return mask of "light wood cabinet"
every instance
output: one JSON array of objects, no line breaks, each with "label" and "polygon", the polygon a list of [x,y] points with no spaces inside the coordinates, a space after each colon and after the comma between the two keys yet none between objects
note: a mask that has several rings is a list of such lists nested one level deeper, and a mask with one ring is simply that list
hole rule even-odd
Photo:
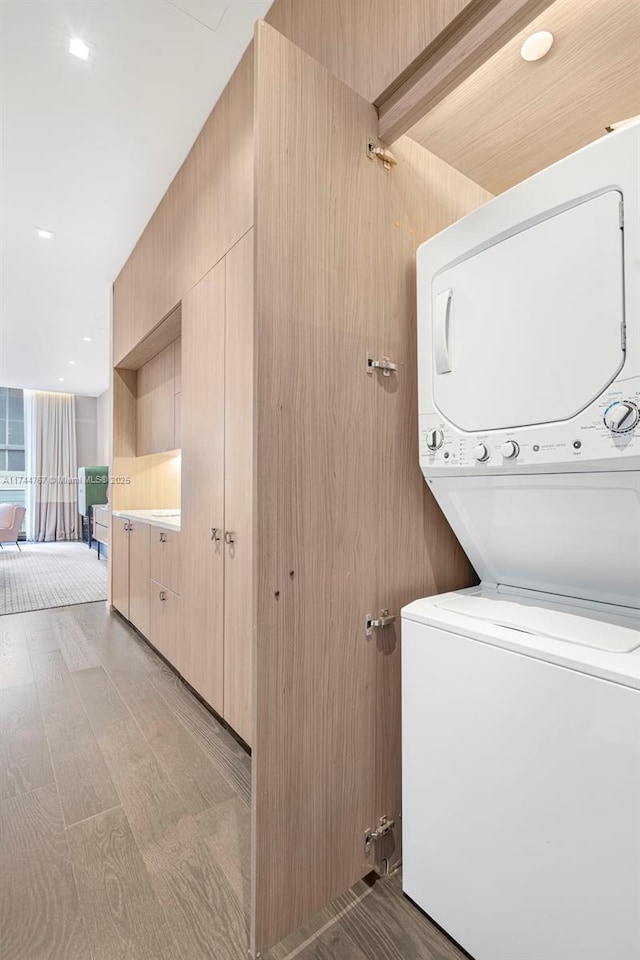
[{"label": "light wood cabinet", "polygon": [[152,579],[150,583],[150,627],[148,636],[151,643],[168,661],[177,666],[182,661],[183,633],[183,617],[182,598],[163,584]]},{"label": "light wood cabinet", "polygon": [[149,598],[150,562],[149,554],[150,534],[150,525],[137,520],[129,521],[129,619],[144,636],[148,636],[149,628]]},{"label": "light wood cabinet", "polygon": [[178,531],[160,528],[154,526],[150,528],[150,578],[177,594],[181,594],[181,535]]},{"label": "light wood cabinet", "polygon": [[140,367],[137,373],[136,438],[136,455],[141,456],[176,449],[175,424],[175,343],[170,343],[167,347]]},{"label": "light wood cabinet", "polygon": [[111,601],[113,605],[125,618],[129,619],[129,522],[126,518],[113,516],[112,520],[110,552],[111,570]]},{"label": "light wood cabinet", "polygon": [[252,667],[253,611],[250,599],[253,594],[254,527],[253,490],[253,252],[254,233],[252,229],[226,256],[225,333],[224,361],[225,365],[225,527],[234,543],[225,543],[224,592],[224,717],[248,744],[252,742]]},{"label": "light wood cabinet", "polygon": [[225,265],[224,258],[185,296],[182,305],[182,491],[181,536],[186,547],[183,552],[182,587],[184,624],[184,658],[180,669],[186,679],[216,711],[224,715],[223,691],[224,649],[224,434],[225,386],[224,363]]}]

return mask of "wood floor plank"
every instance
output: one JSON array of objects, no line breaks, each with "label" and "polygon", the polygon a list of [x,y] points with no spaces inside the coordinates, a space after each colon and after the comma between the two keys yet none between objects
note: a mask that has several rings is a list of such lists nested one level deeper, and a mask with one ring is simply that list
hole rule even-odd
[{"label": "wood floor plank", "polygon": [[118,805],[119,799],[62,651],[58,649],[32,655],[36,684],[45,723],[45,729],[66,825],[72,824]]},{"label": "wood floor plank", "polygon": [[69,671],[71,672],[101,665],[99,655],[72,613],[72,608],[65,608],[55,613],[54,620],[59,639],[59,644]]},{"label": "wood floor plank", "polygon": [[236,792],[247,804],[251,804],[251,757],[229,732],[189,690],[179,677],[164,664],[160,662],[153,676],[152,682],[163,698],[167,702],[197,743],[223,773]]},{"label": "wood floor plank", "polygon": [[125,702],[150,745],[161,766],[184,802],[185,808],[189,813],[196,814],[234,797],[235,791],[218,767],[200,747],[172,709],[172,704],[161,697],[156,689],[146,677],[132,676],[129,671],[118,668],[110,671],[110,677],[123,701]]},{"label": "wood floor plank", "polygon": [[34,678],[24,627],[19,614],[14,615],[7,615],[0,617],[0,689],[32,682]]},{"label": "wood floor plank", "polygon": [[181,820],[174,830],[168,831],[161,843],[146,844],[141,851],[154,888],[174,932],[179,948],[181,960],[193,960],[212,957],[216,960],[243,960],[247,955],[249,943],[249,921],[216,859],[211,853],[204,830],[189,816]]},{"label": "wood floor plank", "polygon": [[6,799],[53,782],[54,778],[35,682],[5,688],[0,693],[0,799]]},{"label": "wood floor plank", "polygon": [[92,727],[96,734],[111,722],[128,718],[129,712],[103,667],[101,666],[76,672],[73,676],[74,683],[82,701]]},{"label": "wood floor plank", "polygon": [[94,960],[175,960],[177,948],[168,923],[152,889],[146,869],[123,810],[116,808],[69,828],[67,833],[79,894],[85,917]]},{"label": "wood floor plank", "polygon": [[212,855],[216,859],[235,894],[246,916],[250,914],[251,864],[251,814],[250,809],[241,798],[235,797],[230,800],[200,814],[195,819],[201,833]]},{"label": "wood floor plank", "polygon": [[0,955],[3,960],[88,960],[91,954],[75,886],[70,857],[66,841],[61,807],[54,787],[50,785],[3,801],[0,805],[2,848],[2,870],[0,874]]},{"label": "wood floor plank", "polygon": [[336,923],[305,948],[293,955],[297,960],[369,960],[369,958],[343,929]]}]

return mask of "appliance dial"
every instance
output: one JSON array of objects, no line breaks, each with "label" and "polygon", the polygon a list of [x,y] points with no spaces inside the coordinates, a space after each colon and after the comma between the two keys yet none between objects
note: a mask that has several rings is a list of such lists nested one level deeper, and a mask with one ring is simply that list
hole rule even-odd
[{"label": "appliance dial", "polygon": [[512,440],[509,440],[502,444],[500,449],[502,454],[503,458],[508,459],[512,459],[517,457],[520,448],[517,442]]},{"label": "appliance dial", "polygon": [[433,451],[439,449],[442,445],[444,437],[442,431],[438,429],[432,429],[427,432],[427,436],[426,440],[428,448]]},{"label": "appliance dial", "polygon": [[624,433],[630,431],[637,425],[640,418],[640,412],[637,406],[634,402],[627,400],[623,400],[612,403],[607,409],[604,414],[604,422],[608,429],[615,433]]},{"label": "appliance dial", "polygon": [[489,451],[484,443],[478,443],[473,449],[473,454],[476,460],[482,462],[488,460],[489,456]]}]

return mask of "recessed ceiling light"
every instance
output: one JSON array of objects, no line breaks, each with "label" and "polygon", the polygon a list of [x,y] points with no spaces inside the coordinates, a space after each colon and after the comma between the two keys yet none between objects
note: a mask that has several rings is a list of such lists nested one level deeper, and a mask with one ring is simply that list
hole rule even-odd
[{"label": "recessed ceiling light", "polygon": [[69,52],[73,55],[85,61],[88,61],[89,52],[89,48],[80,38],[74,37],[70,39],[69,48]]},{"label": "recessed ceiling light", "polygon": [[58,378],[59,382],[64,382],[64,378],[62,377],[60,377]]},{"label": "recessed ceiling light", "polygon": [[521,47],[520,53],[523,60],[530,62],[537,61],[546,55],[549,51],[554,41],[554,37],[551,32],[543,30],[532,34],[525,40]]},{"label": "recessed ceiling light", "polygon": [[69,363],[71,365],[76,365],[76,361],[74,360],[70,360]]},{"label": "recessed ceiling light", "polygon": [[36,227],[36,232],[39,237],[43,239],[52,239],[55,235],[53,232],[45,229]]},{"label": "recessed ceiling light", "polygon": [[93,338],[86,336],[82,339],[86,342],[91,342]]}]

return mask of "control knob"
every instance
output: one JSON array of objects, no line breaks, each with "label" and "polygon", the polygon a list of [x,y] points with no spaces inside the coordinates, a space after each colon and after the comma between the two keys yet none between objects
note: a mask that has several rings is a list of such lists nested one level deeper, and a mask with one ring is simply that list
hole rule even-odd
[{"label": "control knob", "polygon": [[508,459],[512,459],[517,457],[520,448],[517,442],[512,440],[509,440],[502,444],[500,449],[503,458]]},{"label": "control knob", "polygon": [[442,431],[438,429],[432,429],[427,432],[426,443],[428,448],[433,451],[439,449],[442,445],[444,437]]},{"label": "control knob", "polygon": [[614,433],[624,433],[630,431],[637,425],[640,418],[640,412],[637,406],[634,402],[627,400],[620,400],[613,403],[607,408],[604,414],[604,422],[608,429]]},{"label": "control knob", "polygon": [[476,460],[482,462],[488,460],[489,456],[489,452],[486,445],[483,443],[478,443],[473,449],[473,454]]}]

